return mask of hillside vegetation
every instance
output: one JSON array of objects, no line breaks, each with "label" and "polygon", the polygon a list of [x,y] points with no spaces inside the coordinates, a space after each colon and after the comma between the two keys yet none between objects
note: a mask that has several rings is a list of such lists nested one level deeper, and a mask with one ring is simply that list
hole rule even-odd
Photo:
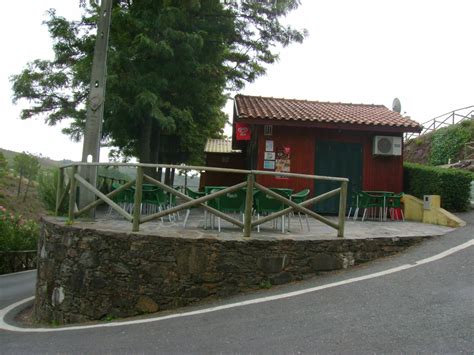
[{"label": "hillside vegetation", "polygon": [[[439,129],[430,133],[411,140],[406,143],[404,149],[404,160],[408,162],[418,163],[432,166],[443,165],[460,161],[470,160],[474,159],[474,149],[468,147],[474,145],[474,120],[467,120],[458,124]],[[474,169],[474,164],[466,163],[459,167],[463,168]],[[473,144],[467,144],[472,141]]]},{"label": "hillside vegetation", "polygon": [[[27,219],[38,221],[43,216],[47,214],[46,210],[43,203],[38,195],[37,187],[37,183],[32,183],[26,199],[24,202],[23,193],[17,196],[18,181],[18,177],[8,174],[0,178],[0,206],[3,206],[8,211],[16,215],[20,215]],[[25,181],[23,185],[27,185]]]},{"label": "hillside vegetation", "polygon": [[[40,164],[41,169],[50,169],[58,167],[61,165],[66,164],[72,162],[69,160],[65,160],[59,161],[53,160],[47,157],[37,156],[36,156]],[[1,148],[0,149],[0,153],[4,153],[3,154],[7,161],[10,167],[12,166],[14,158],[20,153],[13,151]]]}]

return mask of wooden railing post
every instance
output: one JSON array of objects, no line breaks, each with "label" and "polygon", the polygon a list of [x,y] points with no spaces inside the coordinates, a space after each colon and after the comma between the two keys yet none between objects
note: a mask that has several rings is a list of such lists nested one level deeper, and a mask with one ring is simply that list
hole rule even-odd
[{"label": "wooden railing post", "polygon": [[255,177],[251,172],[247,177],[247,182],[246,199],[244,215],[244,232],[243,237],[247,238],[251,236],[252,213],[253,205],[253,195],[254,181]]},{"label": "wooden railing post", "polygon": [[64,188],[64,170],[63,168],[59,168],[59,172],[58,176],[57,187],[56,202],[55,215],[58,216],[59,214],[60,206],[62,202],[61,199],[63,194]]},{"label": "wooden railing post", "polygon": [[136,176],[135,194],[134,198],[133,219],[133,226],[132,231],[134,232],[138,232],[139,230],[141,210],[142,196],[143,173],[143,168],[140,166],[137,167]]},{"label": "wooden railing post", "polygon": [[347,197],[348,182],[346,181],[342,181],[341,184],[340,199],[339,203],[338,230],[338,237],[344,238],[344,228],[346,207]]},{"label": "wooden railing post", "polygon": [[78,171],[78,167],[79,166],[75,165],[72,168],[72,173],[70,179],[70,193],[69,200],[68,219],[71,223],[74,219],[74,212],[76,200],[76,180],[75,175],[76,175]]}]

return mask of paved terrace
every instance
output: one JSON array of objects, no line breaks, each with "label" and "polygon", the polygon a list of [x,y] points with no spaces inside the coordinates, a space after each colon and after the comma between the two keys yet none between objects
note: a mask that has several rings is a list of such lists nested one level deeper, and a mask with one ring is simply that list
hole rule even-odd
[{"label": "paved terrace", "polygon": [[[153,235],[165,237],[197,239],[204,238],[230,240],[244,240],[241,229],[221,219],[221,233],[217,229],[217,216],[215,229],[204,228],[204,212],[200,209],[192,209],[185,230],[183,226],[185,211],[181,211],[179,220],[170,222],[166,216],[163,223],[159,220],[145,223],[140,225],[140,234]],[[412,237],[429,237],[443,235],[454,230],[453,228],[429,224],[406,221],[388,221],[384,222],[367,220],[363,222],[360,219],[356,221],[346,219],[345,228],[345,239],[397,238]],[[310,226],[310,231],[308,231],[305,218],[302,214],[303,229],[297,215],[291,218],[290,229],[283,234],[280,229],[274,229],[271,221],[263,225],[258,233],[256,229],[252,230],[251,239],[268,240],[339,240],[336,230],[310,217],[308,219]],[[95,221],[80,219],[75,220],[73,225],[77,227],[124,233],[132,231],[132,224],[114,213],[110,215],[99,210]],[[331,220],[337,223],[337,217],[327,217]],[[66,218],[57,218],[60,222],[65,223]]]}]

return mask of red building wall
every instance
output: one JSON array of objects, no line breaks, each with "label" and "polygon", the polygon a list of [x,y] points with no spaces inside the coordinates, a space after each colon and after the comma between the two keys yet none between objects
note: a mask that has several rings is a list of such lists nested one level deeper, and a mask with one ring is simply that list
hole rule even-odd
[{"label": "red building wall", "polygon": [[[246,180],[246,174],[227,173],[208,171],[201,174],[200,183],[200,191],[206,186],[229,186],[234,185]],[[216,153],[206,153],[206,166],[211,167],[215,167],[237,169],[245,169],[245,155],[234,153],[230,154]]]},{"label": "red building wall", "polygon": [[[263,135],[263,126],[256,126],[256,132],[258,139],[258,157],[257,170],[264,170],[265,140],[274,140],[274,150],[278,151],[284,147],[290,147],[291,173],[315,174],[315,150],[317,140],[363,144],[363,190],[378,190],[399,192],[403,191],[403,158],[399,156],[372,156],[372,143],[374,135],[389,135],[386,133],[347,131],[311,128],[280,126],[273,126],[273,133],[270,137]],[[307,179],[279,179],[272,176],[257,176],[257,182],[268,187],[277,187],[292,188],[295,192],[308,187],[313,193],[314,181]]]}]

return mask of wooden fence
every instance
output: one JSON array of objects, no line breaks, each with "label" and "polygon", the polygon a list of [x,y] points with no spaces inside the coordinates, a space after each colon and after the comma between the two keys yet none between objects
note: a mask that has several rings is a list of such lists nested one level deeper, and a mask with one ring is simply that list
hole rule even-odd
[{"label": "wooden fence", "polygon": [[[61,167],[58,181],[56,211],[57,213],[69,189],[69,204],[68,215],[69,223],[73,223],[75,218],[90,211],[104,202],[132,224],[132,231],[139,231],[140,224],[155,220],[182,210],[186,210],[194,206],[200,206],[210,213],[242,229],[244,237],[250,237],[252,230],[257,226],[295,211],[305,214],[337,230],[338,237],[344,237],[344,226],[347,196],[348,179],[346,178],[275,172],[252,170],[227,169],[212,167],[154,164],[106,163],[71,163]],[[145,168],[172,168],[184,170],[210,171],[242,174],[247,176],[246,181],[196,199],[192,198],[185,194],[143,173]],[[340,187],[317,196],[298,204],[259,184],[254,180],[257,175],[267,175],[282,176],[290,178],[302,178],[316,180],[335,181],[340,183]],[[79,173],[79,168],[92,166],[124,166],[136,168],[136,178],[128,182],[112,192],[105,194],[101,192],[82,177]],[[187,202],[146,216],[141,216],[142,188],[144,181],[159,187],[169,193]],[[209,206],[206,202],[222,195],[238,190],[246,187],[246,201],[243,222]],[[285,209],[257,220],[252,220],[253,210],[253,193],[254,189],[260,190],[287,205]],[[338,224],[314,212],[306,207],[339,194],[339,203]],[[131,214],[114,201],[114,196],[134,186],[135,190],[133,208]],[[76,188],[78,184],[94,194],[98,198],[78,210],[76,206]],[[67,184],[65,188],[65,176],[69,176]]]}]

